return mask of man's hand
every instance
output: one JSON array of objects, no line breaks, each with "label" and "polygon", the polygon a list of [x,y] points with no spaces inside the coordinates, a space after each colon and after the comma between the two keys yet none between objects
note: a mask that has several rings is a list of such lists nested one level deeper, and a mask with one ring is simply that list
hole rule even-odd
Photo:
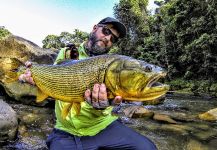
[{"label": "man's hand", "polygon": [[35,85],[35,81],[34,83],[33,79],[31,75],[31,71],[28,69],[32,66],[32,62],[27,61],[25,64],[25,65],[27,68],[24,74],[21,74],[19,77],[19,81],[24,82],[26,82],[30,84]]},{"label": "man's hand", "polygon": [[122,101],[122,97],[120,96],[116,96],[112,102],[110,104],[109,101],[107,98],[107,93],[105,84],[95,84],[93,88],[93,90],[91,93],[90,89],[88,89],[85,91],[85,95],[84,96],[86,101],[95,108],[99,109],[103,109],[111,105],[119,105]]}]

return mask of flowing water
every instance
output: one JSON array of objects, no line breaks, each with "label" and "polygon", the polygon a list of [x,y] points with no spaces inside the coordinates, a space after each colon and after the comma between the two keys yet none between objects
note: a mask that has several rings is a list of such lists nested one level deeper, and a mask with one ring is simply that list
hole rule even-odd
[{"label": "flowing water", "polygon": [[217,122],[213,122],[203,121],[198,118],[198,114],[205,112],[213,108],[217,108],[217,99],[209,99],[194,97],[185,97],[167,96],[166,100],[162,104],[155,106],[144,106],[147,108],[154,111],[155,113],[168,115],[176,121],[177,121],[177,124],[173,124],[162,121],[161,122],[148,119],[140,118],[130,120],[131,124],[128,125],[144,135],[148,136],[151,140],[155,142],[159,150],[217,150]]},{"label": "flowing water", "polygon": [[[180,96],[168,95],[165,100],[162,104],[155,105],[148,105],[144,107],[152,111],[156,114],[163,114],[169,116],[177,122],[176,124],[163,121],[157,121],[151,118],[138,118],[134,119],[130,118],[127,118],[121,114],[121,110],[119,111],[122,119],[126,124],[128,126],[135,129],[135,130],[151,139],[157,146],[159,150],[217,150],[217,122],[213,122],[203,121],[198,119],[198,114],[209,110],[217,107],[217,99],[211,99],[188,96]],[[8,144],[0,148],[0,149],[5,150],[40,150],[47,149],[45,145],[45,140],[47,136],[51,131],[55,122],[53,108],[46,108],[23,105],[24,104],[9,103],[14,109],[17,113],[19,118],[19,127],[18,138],[14,141],[9,142]],[[124,105],[125,108],[129,105]]]}]

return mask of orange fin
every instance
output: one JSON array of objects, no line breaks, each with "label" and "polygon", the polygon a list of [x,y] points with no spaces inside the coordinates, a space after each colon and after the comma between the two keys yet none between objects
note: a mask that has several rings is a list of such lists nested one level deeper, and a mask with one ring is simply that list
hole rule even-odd
[{"label": "orange fin", "polygon": [[48,95],[44,93],[39,89],[38,89],[36,101],[38,103],[44,101],[48,96]]},{"label": "orange fin", "polygon": [[73,104],[73,108],[75,111],[76,115],[79,115],[80,113],[81,107],[81,103],[79,102],[74,102]]},{"label": "orange fin", "polygon": [[64,120],[67,116],[72,107],[72,105],[74,104],[70,103],[66,105],[65,105],[62,110],[61,115]]},{"label": "orange fin", "polygon": [[70,103],[64,106],[61,113],[62,118],[65,119],[69,113],[72,107],[73,107],[74,110],[76,115],[79,115],[80,113],[81,107],[81,103],[79,102],[72,102],[74,103]]}]

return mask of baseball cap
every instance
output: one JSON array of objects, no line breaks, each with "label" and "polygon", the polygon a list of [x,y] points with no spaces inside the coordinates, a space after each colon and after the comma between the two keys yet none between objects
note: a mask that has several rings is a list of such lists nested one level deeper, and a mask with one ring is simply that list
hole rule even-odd
[{"label": "baseball cap", "polygon": [[103,19],[97,24],[112,24],[115,28],[120,34],[120,38],[122,38],[126,36],[126,29],[125,25],[118,20],[114,18],[110,17],[107,17]]}]

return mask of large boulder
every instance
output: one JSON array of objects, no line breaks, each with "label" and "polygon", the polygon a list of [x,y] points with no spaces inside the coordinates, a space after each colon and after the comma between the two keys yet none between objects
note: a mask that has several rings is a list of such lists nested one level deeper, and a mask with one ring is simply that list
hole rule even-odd
[{"label": "large boulder", "polygon": [[0,100],[0,145],[7,141],[10,141],[15,139],[18,127],[18,119],[15,111],[6,103],[1,99]]},{"label": "large boulder", "polygon": [[56,58],[56,53],[49,49],[45,49],[41,48],[37,45],[36,44],[21,37],[20,37],[12,35],[4,39],[0,40],[0,54],[1,58],[16,58],[22,62],[26,62],[28,60],[42,64],[45,63],[49,63],[49,64],[53,63],[55,56]]},{"label": "large boulder", "polygon": [[22,65],[27,61],[31,61],[35,63],[42,64],[53,64],[54,61],[57,55],[54,51],[47,49],[40,48],[40,47],[32,42],[25,39],[17,36],[12,35],[0,40],[0,84],[5,90],[8,95],[13,98],[19,101],[26,103],[28,98],[29,99],[34,99],[36,96],[37,88],[28,84],[24,84],[17,81],[17,77],[16,72],[17,68]]}]

